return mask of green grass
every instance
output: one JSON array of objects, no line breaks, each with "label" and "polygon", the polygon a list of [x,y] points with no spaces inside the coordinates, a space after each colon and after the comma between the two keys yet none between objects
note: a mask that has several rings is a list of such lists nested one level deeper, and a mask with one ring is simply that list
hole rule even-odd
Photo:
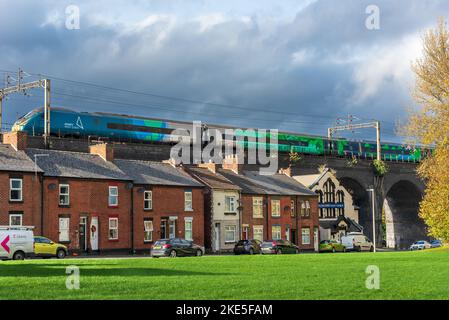
[{"label": "green grass", "polygon": [[[449,249],[414,252],[394,252],[327,254],[310,254],[270,256],[216,256],[168,259],[133,258],[125,259],[83,259],[6,261],[0,262],[0,299],[259,299],[449,299]],[[80,290],[67,290],[65,285],[66,279],[65,268],[70,265],[80,266]],[[375,265],[380,268],[380,290],[369,290],[364,286],[367,276],[365,272],[367,265]]]}]

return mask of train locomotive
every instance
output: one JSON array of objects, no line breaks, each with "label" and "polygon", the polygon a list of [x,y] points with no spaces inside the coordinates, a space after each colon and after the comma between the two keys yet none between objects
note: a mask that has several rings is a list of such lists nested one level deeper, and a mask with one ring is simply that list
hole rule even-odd
[{"label": "train locomotive", "polygon": [[[77,138],[90,137],[96,137],[113,141],[147,142],[152,143],[173,144],[178,142],[180,133],[192,127],[192,123],[134,116],[97,112],[78,112],[63,108],[53,107],[50,112],[51,124],[50,131],[52,135],[62,137],[73,137]],[[307,135],[278,131],[277,136],[277,144],[273,145],[280,153],[294,152],[312,155],[328,155],[342,157],[352,157],[370,159],[376,159],[376,143],[371,141],[354,141],[342,138],[329,140],[327,137]],[[382,159],[388,161],[419,162],[429,149],[417,148],[394,143],[381,143]],[[44,130],[44,108],[36,108],[23,116],[14,123],[11,131],[22,131],[32,136],[42,135]],[[245,148],[257,148],[264,142],[252,141],[244,141]],[[225,129],[230,127],[205,124],[207,128]],[[245,135],[246,129],[236,129],[236,135]],[[270,143],[268,138],[265,146]]]}]

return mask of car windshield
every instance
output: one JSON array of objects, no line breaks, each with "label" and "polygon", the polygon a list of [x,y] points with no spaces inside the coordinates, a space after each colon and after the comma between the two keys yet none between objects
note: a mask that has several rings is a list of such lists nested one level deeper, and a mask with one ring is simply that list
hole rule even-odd
[{"label": "car windshield", "polygon": [[268,242],[263,242],[262,245],[262,247],[272,247],[273,245],[273,241],[266,241]]},{"label": "car windshield", "polygon": [[159,240],[155,242],[154,245],[163,245],[167,243],[169,241],[167,240]]},{"label": "car windshield", "polygon": [[418,241],[417,244],[424,244],[424,241]]}]

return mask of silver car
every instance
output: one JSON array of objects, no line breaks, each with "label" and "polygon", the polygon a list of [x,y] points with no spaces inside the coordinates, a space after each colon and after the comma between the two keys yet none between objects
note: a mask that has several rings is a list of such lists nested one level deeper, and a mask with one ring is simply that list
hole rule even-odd
[{"label": "silver car", "polygon": [[422,240],[418,241],[417,241],[410,246],[410,250],[422,250],[431,248],[431,244],[428,241]]}]

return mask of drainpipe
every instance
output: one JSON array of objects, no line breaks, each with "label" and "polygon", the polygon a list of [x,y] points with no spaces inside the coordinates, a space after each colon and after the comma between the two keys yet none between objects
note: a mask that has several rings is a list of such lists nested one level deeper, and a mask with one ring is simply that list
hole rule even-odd
[{"label": "drainpipe", "polygon": [[266,204],[266,213],[265,211],[266,215],[266,236],[265,240],[269,240],[268,234],[269,222],[269,212],[268,207],[269,205],[268,196],[265,196],[266,202],[265,200]]},{"label": "drainpipe", "polygon": [[41,208],[41,234],[42,236],[46,235],[44,233],[44,178],[43,174],[39,176],[40,186],[41,184],[41,190],[40,195],[41,199],[40,204]]},{"label": "drainpipe", "polygon": [[131,208],[130,210],[131,214],[130,220],[131,230],[130,229],[131,237],[131,253],[134,254],[135,254],[134,241],[134,199],[134,184],[130,189]]}]

